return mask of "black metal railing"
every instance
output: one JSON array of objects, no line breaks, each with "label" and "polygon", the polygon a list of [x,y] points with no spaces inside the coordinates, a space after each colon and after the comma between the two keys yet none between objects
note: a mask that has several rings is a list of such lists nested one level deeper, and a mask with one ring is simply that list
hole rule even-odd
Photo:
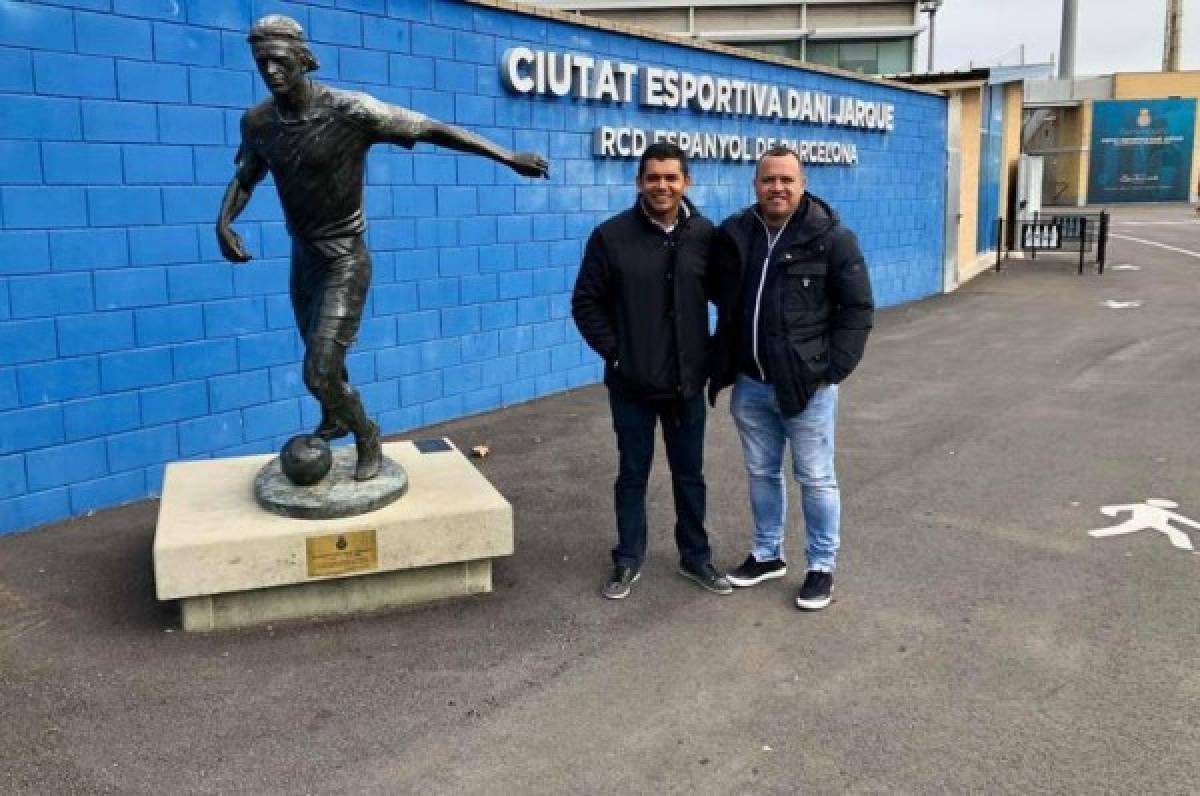
[{"label": "black metal railing", "polygon": [[1011,248],[1005,233],[1005,220],[999,217],[996,222],[997,271],[1001,270],[1002,264],[1013,250],[1021,250],[1032,260],[1036,259],[1038,252],[1078,252],[1078,273],[1082,275],[1088,253],[1094,253],[1094,260],[1098,274],[1102,274],[1106,260],[1110,216],[1105,210],[1097,213],[1047,214],[1033,213],[1030,218],[1018,219],[1015,223],[1015,233]]}]

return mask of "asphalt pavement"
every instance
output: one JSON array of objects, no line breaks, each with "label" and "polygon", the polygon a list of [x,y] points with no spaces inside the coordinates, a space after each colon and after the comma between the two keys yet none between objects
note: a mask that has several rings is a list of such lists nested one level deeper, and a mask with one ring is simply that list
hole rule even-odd
[{"label": "asphalt pavement", "polygon": [[[477,465],[515,507],[516,553],[496,564],[494,594],[355,619],[287,623],[236,632],[184,634],[174,605],[155,602],[150,557],[157,503],[150,501],[0,539],[0,792],[8,794],[397,793],[1195,793],[1200,782],[1200,556],[1154,528],[1094,539],[1087,531],[1118,525],[1130,515],[1101,508],[1165,500],[1155,515],[1200,550],[1200,480],[1200,223],[1189,207],[1116,210],[1107,271],[1077,275],[1071,256],[1015,260],[950,294],[881,312],[861,367],[842,390],[838,445],[844,526],[834,604],[822,613],[800,613],[791,602],[802,577],[802,533],[789,534],[789,577],[724,597],[707,594],[675,573],[669,481],[660,451],[650,490],[651,552],[642,578],[624,602],[599,598],[614,537],[611,503],[615,450],[603,387],[592,387],[423,430],[417,436],[447,435],[462,449],[485,443],[493,452]],[[709,526],[719,565],[734,566],[747,554],[750,524],[744,471],[726,393],[708,419]]]}]

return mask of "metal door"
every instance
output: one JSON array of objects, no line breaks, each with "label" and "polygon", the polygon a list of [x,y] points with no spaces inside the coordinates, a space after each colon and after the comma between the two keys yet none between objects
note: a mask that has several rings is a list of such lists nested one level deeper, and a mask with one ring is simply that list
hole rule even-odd
[{"label": "metal door", "polygon": [[1000,214],[1000,194],[1003,154],[1003,135],[1004,85],[986,86],[983,93],[983,117],[981,121],[980,166],[976,248],[979,253],[995,250],[996,242],[996,221]]}]

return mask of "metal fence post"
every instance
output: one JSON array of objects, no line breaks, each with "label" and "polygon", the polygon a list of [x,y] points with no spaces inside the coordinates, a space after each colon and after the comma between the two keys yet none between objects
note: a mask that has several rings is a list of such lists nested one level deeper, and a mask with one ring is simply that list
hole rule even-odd
[{"label": "metal fence post", "polygon": [[1107,212],[1102,210],[1100,215],[1100,219],[1097,248],[1097,274],[1103,274],[1106,262],[1106,249],[1108,233],[1109,219]]},{"label": "metal fence post", "polygon": [[1001,264],[1005,254],[1004,219],[1002,216],[997,219],[998,228],[997,241],[997,261],[995,267],[996,272],[1001,271]]},{"label": "metal fence post", "polygon": [[1084,270],[1084,264],[1086,251],[1087,235],[1087,219],[1085,217],[1080,219],[1079,223],[1080,241],[1079,257],[1078,270],[1078,274],[1082,275]]}]

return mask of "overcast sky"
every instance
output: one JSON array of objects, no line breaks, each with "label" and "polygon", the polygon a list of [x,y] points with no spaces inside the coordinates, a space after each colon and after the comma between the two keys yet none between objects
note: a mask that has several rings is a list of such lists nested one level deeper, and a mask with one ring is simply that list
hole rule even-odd
[{"label": "overcast sky", "polygon": [[[936,17],[935,70],[965,69],[970,61],[985,65],[1018,63],[1018,45],[1026,44],[1026,62],[1046,61],[1059,50],[1062,0],[945,0]],[[1079,0],[1075,62],[1075,75],[1102,74],[1117,71],[1157,71],[1161,69],[1166,0]],[[1200,0],[1184,0],[1180,68],[1200,70]],[[917,71],[923,70],[927,62],[927,32],[919,39]]]}]

